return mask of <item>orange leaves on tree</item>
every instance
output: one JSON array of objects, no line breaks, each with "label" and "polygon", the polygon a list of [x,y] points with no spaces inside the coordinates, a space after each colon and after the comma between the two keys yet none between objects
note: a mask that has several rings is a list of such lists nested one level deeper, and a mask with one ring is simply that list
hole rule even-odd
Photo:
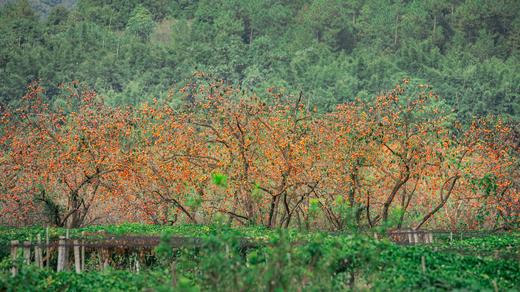
[{"label": "orange leaves on tree", "polygon": [[[406,80],[387,93],[368,101],[359,100],[340,105],[332,112],[319,114],[306,107],[306,96],[286,96],[281,89],[269,88],[273,99],[265,101],[222,83],[205,82],[189,84],[180,91],[186,103],[176,109],[160,101],[129,107],[114,108],[106,105],[101,97],[78,82],[62,85],[64,103],[46,104],[43,89],[36,83],[31,84],[21,106],[2,114],[2,153],[0,157],[2,196],[0,208],[7,213],[11,224],[29,224],[46,215],[45,209],[59,206],[59,213],[46,219],[57,225],[81,226],[95,220],[142,221],[163,224],[179,222],[209,222],[215,213],[221,213],[239,224],[262,224],[270,227],[313,224],[330,229],[342,229],[350,225],[375,226],[391,220],[395,209],[402,213],[395,223],[399,227],[421,227],[429,224],[452,228],[464,221],[468,226],[504,224],[512,227],[518,219],[519,197],[518,149],[513,126],[501,120],[483,119],[474,121],[466,130],[460,123],[451,124],[449,114],[439,106],[429,86],[417,86]],[[478,212],[484,208],[492,210],[485,222],[477,222]],[[215,184],[211,178],[216,173],[226,178],[226,185]],[[197,74],[196,78],[205,79],[205,75]]]}]

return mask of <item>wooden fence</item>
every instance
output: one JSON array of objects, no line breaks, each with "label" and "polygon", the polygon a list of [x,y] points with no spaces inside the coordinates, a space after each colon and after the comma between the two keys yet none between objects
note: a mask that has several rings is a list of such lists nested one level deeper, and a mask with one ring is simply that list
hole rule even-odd
[{"label": "wooden fence", "polygon": [[[146,250],[152,252],[154,248],[160,244],[161,240],[160,236],[122,236],[116,237],[99,234],[93,237],[85,237],[85,234],[79,239],[71,239],[66,236],[60,236],[58,241],[48,241],[42,243],[39,235],[36,242],[26,241],[21,242],[17,240],[11,241],[10,252],[12,260],[14,264],[12,268],[12,276],[16,275],[18,271],[17,265],[22,262],[27,265],[33,264],[39,267],[50,267],[52,258],[56,259],[57,253],[56,267],[56,271],[62,271],[74,268],[76,273],[80,273],[85,270],[85,258],[86,250],[94,251],[100,258],[100,267],[103,269],[108,268],[111,255],[114,251]],[[172,236],[167,244],[173,248],[200,247],[204,244],[202,238],[184,237],[180,237]],[[246,239],[242,239],[240,243],[243,248],[250,248],[262,245],[267,243],[261,241]],[[137,272],[140,266],[139,262],[135,262]]]}]

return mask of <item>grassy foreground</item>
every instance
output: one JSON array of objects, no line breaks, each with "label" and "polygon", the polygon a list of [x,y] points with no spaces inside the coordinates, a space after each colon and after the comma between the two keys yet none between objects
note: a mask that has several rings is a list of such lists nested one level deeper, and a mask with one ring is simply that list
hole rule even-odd
[{"label": "grassy foreground", "polygon": [[[234,229],[225,227],[184,225],[167,227],[161,226],[128,224],[117,226],[99,226],[71,231],[71,237],[77,236],[81,231],[94,232],[101,230],[111,234],[161,234],[166,241],[170,234],[203,238],[203,246],[195,248],[170,249],[164,242],[148,255],[139,272],[133,271],[130,263],[135,254],[127,251],[113,256],[115,267],[102,271],[97,270],[95,264],[96,256],[90,256],[87,263],[89,269],[80,275],[70,272],[58,272],[32,267],[22,267],[16,277],[10,277],[9,269],[12,263],[8,256],[8,242],[13,239],[24,240],[34,238],[45,229],[37,227],[15,229],[7,228],[0,229],[0,291],[99,291],[116,290],[139,291],[149,289],[157,291],[267,291],[283,291],[392,290],[396,291],[427,290],[520,291],[520,233],[515,233],[447,242],[440,242],[430,246],[399,246],[383,239],[378,241],[362,235],[307,233],[290,230],[269,230],[257,227]],[[259,240],[264,243],[257,247],[244,248],[239,241],[245,237]],[[52,228],[50,232],[51,237],[62,235],[65,230]],[[175,273],[172,273],[172,262],[175,262]]]}]

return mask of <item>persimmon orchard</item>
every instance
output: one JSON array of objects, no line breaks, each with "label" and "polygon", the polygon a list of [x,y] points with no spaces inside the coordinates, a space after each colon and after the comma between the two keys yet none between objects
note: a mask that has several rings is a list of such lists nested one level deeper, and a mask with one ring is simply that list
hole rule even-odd
[{"label": "persimmon orchard", "polygon": [[387,93],[371,100],[346,103],[327,113],[318,113],[309,109],[304,95],[286,96],[274,88],[269,90],[271,97],[262,99],[221,83],[190,85],[179,94],[186,96],[184,105],[174,108],[162,100],[137,106],[113,107],[105,104],[102,97],[77,82],[63,85],[61,98],[52,102],[46,100],[45,90],[36,83],[31,84],[18,107],[4,109],[1,117],[0,206],[2,224],[25,225],[44,222],[73,228],[91,224],[142,221],[158,224],[174,224],[178,222],[205,223],[224,220],[232,224],[255,224],[270,227],[300,227],[336,230],[382,226],[394,228],[518,228],[520,215],[520,168],[518,135],[513,126],[497,118],[476,119],[468,125],[457,121],[451,111],[427,86],[411,84],[406,80]]}]

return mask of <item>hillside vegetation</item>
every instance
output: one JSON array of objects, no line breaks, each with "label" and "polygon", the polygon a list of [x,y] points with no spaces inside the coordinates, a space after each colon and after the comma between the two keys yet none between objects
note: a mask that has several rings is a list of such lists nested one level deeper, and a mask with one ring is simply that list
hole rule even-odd
[{"label": "hillside vegetation", "polygon": [[[111,1],[82,0],[76,1],[8,1],[0,9],[0,101],[17,104],[29,82],[39,78],[45,86],[49,97],[56,97],[58,84],[75,80],[85,82],[102,95],[107,96],[110,104],[135,104],[155,97],[160,99],[192,82],[192,73],[203,70],[212,80],[221,80],[245,90],[252,90],[266,98],[266,89],[274,86],[283,88],[289,93],[305,92],[311,105],[316,105],[319,110],[329,110],[339,103],[372,96],[386,91],[405,78],[429,85],[466,121],[473,115],[502,114],[518,120],[520,108],[520,82],[519,59],[520,37],[520,2],[513,0],[494,1],[488,0],[459,1],[307,0],[281,1],[219,0],[201,0]],[[38,15],[31,7],[40,10]]]}]

